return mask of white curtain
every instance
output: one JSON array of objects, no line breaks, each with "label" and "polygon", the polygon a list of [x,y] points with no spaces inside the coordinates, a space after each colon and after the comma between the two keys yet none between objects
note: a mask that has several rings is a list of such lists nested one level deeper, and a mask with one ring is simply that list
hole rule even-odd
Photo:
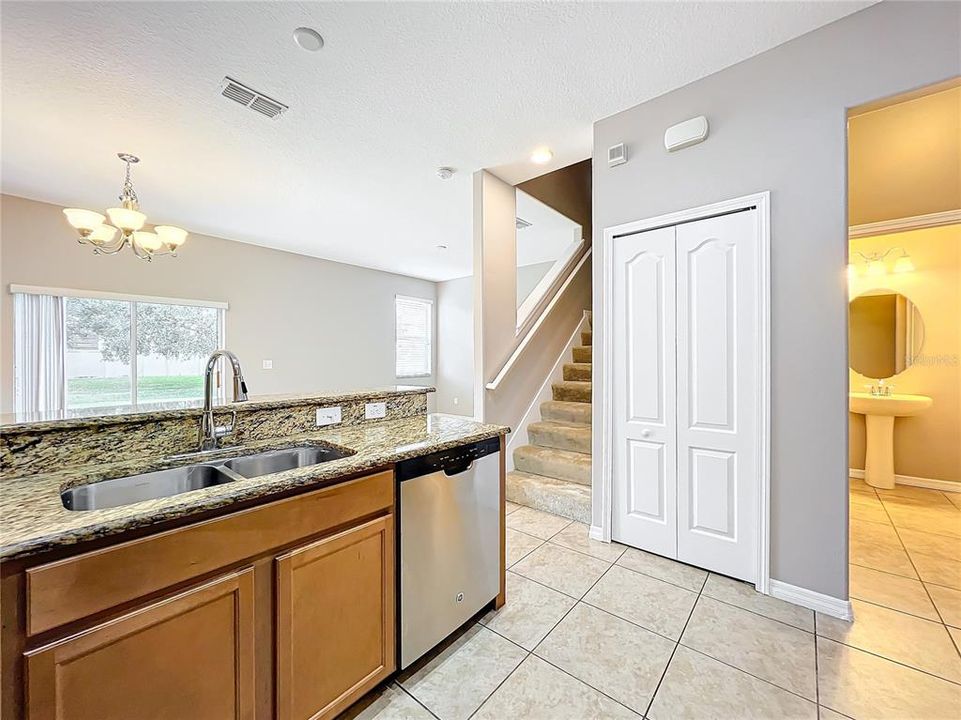
[{"label": "white curtain", "polygon": [[65,349],[64,299],[58,296],[17,293],[13,295],[14,305],[14,349],[15,409],[17,413],[49,412],[63,409],[65,405],[64,355]]}]

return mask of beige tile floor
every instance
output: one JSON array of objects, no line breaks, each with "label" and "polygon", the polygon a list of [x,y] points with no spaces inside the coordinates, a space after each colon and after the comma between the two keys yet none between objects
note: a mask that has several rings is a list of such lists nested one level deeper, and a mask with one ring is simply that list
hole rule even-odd
[{"label": "beige tile floor", "polygon": [[880,492],[853,479],[851,491],[851,593],[856,619],[850,624],[756,593],[752,586],[623,546],[589,541],[587,526],[528,508],[508,504],[508,605],[485,615],[442,648],[371,695],[348,715],[366,720],[552,720],[600,718],[680,718],[836,720],[842,718],[930,720],[961,717],[961,498],[912,487]]}]

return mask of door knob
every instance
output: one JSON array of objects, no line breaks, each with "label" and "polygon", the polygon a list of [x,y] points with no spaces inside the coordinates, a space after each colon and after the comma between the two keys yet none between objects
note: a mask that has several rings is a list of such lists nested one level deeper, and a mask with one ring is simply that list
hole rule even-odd
[{"label": "door knob", "polygon": [[651,429],[645,429],[641,431],[641,437],[646,438],[650,437],[651,433]]}]

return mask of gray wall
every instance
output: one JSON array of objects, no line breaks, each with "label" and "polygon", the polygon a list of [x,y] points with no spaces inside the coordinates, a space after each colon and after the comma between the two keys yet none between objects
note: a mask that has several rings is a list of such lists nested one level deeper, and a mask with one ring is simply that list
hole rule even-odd
[{"label": "gray wall", "polygon": [[[881,3],[735,66],[596,123],[594,138],[595,305],[600,303],[604,261],[601,241],[605,227],[764,190],[772,192],[772,578],[839,598],[847,598],[847,396],[848,388],[846,314],[846,108],[942,80],[961,72],[961,3]],[[666,126],[702,114],[709,118],[712,134],[703,144],[668,155],[661,142]],[[629,145],[629,163],[608,169],[606,149],[620,141]],[[594,524],[600,524],[600,502],[594,502]],[[595,353],[599,353],[603,338],[595,337]]]},{"label": "gray wall", "polygon": [[436,374],[437,380],[436,411],[471,416],[474,410],[474,374],[473,275],[437,283],[437,363]]},{"label": "gray wall", "polygon": [[[58,206],[4,195],[0,231],[0,349],[0,403],[4,412],[11,410],[13,381],[12,310],[9,283],[224,301],[229,302],[226,329],[227,345],[241,357],[249,386],[253,394],[339,390],[396,384],[394,365],[394,295],[399,294],[435,299],[435,283],[202,235],[191,235],[178,258],[160,258],[149,263],[138,260],[128,251],[113,257],[95,257],[89,247],[78,245]],[[273,370],[261,370],[263,359],[273,360]],[[415,384],[433,384],[434,377],[420,380]]]}]

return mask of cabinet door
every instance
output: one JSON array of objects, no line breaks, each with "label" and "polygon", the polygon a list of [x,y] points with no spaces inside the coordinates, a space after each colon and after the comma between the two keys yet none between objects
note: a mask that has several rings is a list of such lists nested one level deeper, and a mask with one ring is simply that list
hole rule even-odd
[{"label": "cabinet door", "polygon": [[277,715],[282,720],[333,717],[391,673],[395,666],[395,600],[393,516],[388,515],[291,551],[277,558],[277,617]]},{"label": "cabinet door", "polygon": [[254,701],[254,615],[252,570],[244,570],[157,602],[26,654],[27,688],[27,717],[31,720],[111,720],[187,718],[253,718]]}]

